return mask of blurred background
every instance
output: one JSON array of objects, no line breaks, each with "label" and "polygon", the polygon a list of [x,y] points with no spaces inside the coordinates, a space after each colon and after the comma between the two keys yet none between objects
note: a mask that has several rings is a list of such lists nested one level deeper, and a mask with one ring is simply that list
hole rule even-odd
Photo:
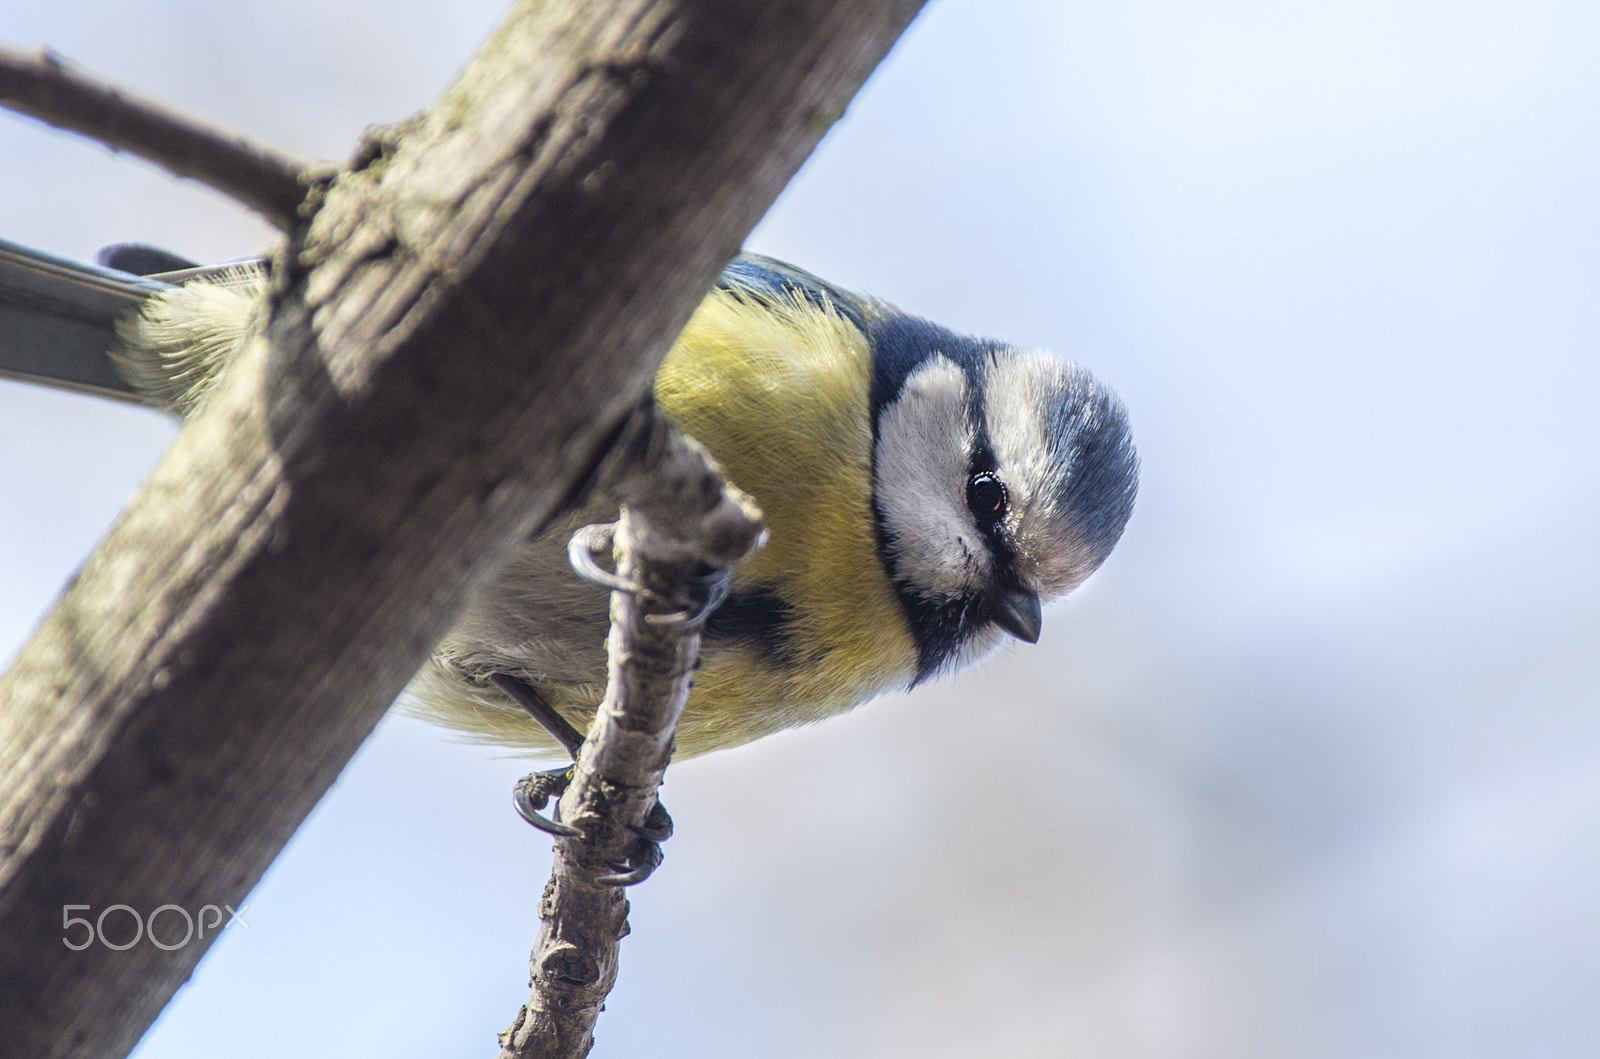
[{"label": "blurred background", "polygon": [[[1600,1054],[1600,304],[1600,7],[1582,0],[933,1],[751,239],[750,246],[957,327],[1051,348],[1089,365],[1126,397],[1145,464],[1140,504],[1123,544],[1089,585],[1047,614],[1044,638],[944,684],[876,702],[845,718],[671,769],[664,797],[680,826],[657,877],[635,891],[620,984],[599,1024],[595,1056],[1090,1056],[1123,1059],[1589,1056]],[[489,1056],[521,1001],[548,843],[514,818],[507,792],[524,763],[453,743],[417,721],[388,717],[315,812],[136,1053],[138,1059],[304,1055]],[[0,37],[49,44],[99,71],[306,152],[342,158],[364,124],[401,118],[437,93],[498,16],[499,1],[4,2]],[[167,422],[137,410],[0,382],[0,641],[15,651],[173,435]],[[0,114],[0,237],[84,260],[106,242],[147,239],[204,261],[253,252],[271,233],[216,195],[25,120]]]}]

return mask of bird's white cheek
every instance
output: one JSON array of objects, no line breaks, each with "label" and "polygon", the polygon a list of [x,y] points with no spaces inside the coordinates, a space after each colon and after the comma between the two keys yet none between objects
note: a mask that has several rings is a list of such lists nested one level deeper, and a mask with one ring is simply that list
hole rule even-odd
[{"label": "bird's white cheek", "polygon": [[965,487],[972,436],[966,413],[966,378],[949,359],[937,355],[910,376],[899,399],[881,412],[876,453],[876,497],[890,539],[889,544],[897,575],[931,595],[958,596],[979,582],[984,571],[987,551],[971,526],[965,510]]}]

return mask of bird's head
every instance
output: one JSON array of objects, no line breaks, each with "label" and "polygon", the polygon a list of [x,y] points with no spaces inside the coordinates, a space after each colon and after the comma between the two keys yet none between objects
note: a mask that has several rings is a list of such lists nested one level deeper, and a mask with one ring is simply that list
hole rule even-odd
[{"label": "bird's head", "polygon": [[1132,512],[1139,468],[1125,410],[1116,395],[1085,370],[1047,354],[956,334],[919,319],[880,307],[865,320],[873,351],[874,507],[886,567],[905,608],[919,654],[917,681],[968,662],[998,642],[1002,632],[1032,644],[1040,634],[1042,604],[1075,588],[1100,565],[1118,541]]}]

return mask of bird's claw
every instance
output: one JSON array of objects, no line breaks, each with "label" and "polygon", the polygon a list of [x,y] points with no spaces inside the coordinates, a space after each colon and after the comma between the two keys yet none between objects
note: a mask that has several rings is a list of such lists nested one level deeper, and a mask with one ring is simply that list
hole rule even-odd
[{"label": "bird's claw", "polygon": [[[559,798],[574,777],[574,766],[531,773],[518,781],[513,790],[513,803],[520,816],[532,826],[556,837],[572,837],[582,834],[579,830],[559,820]],[[541,812],[553,797],[558,799],[554,818],[546,818]]]},{"label": "bird's claw", "polygon": [[628,824],[628,829],[644,840],[657,843],[663,842],[674,834],[674,825],[671,817],[658,800],[652,807],[641,824]]},{"label": "bird's claw", "polygon": [[[567,767],[531,773],[519,780],[513,791],[513,803],[521,818],[536,828],[555,837],[579,837],[583,831],[559,820],[559,799],[575,776],[576,764]],[[613,872],[596,879],[602,885],[625,887],[644,881],[664,859],[659,845],[674,832],[671,817],[658,801],[654,803],[641,823],[626,825],[636,840],[624,860],[612,864]],[[509,673],[493,673],[488,679],[520,706],[576,759],[584,737],[552,707],[541,693],[525,680]],[[575,567],[587,576],[580,555],[599,577],[590,577],[605,583],[604,578],[616,578],[593,563],[593,555],[609,545],[612,526],[589,526],[574,535],[570,548]],[[713,571],[704,578],[714,607],[726,593],[728,578],[726,571]],[[687,612],[662,616],[665,621],[703,621],[710,607],[691,613]],[[550,818],[541,813],[554,797],[558,801]],[[636,587],[621,583],[608,586],[624,591]]]},{"label": "bird's claw", "polygon": [[[575,766],[531,773],[518,781],[513,792],[513,803],[520,816],[531,825],[555,837],[576,837],[582,834],[580,830],[559,820],[559,798],[573,779]],[[612,864],[613,872],[595,879],[601,885],[623,887],[634,885],[647,879],[664,860],[660,844],[672,835],[674,826],[670,815],[658,801],[651,808],[642,823],[626,825],[636,840],[626,858]],[[557,801],[554,818],[544,816],[542,812],[554,797]]]},{"label": "bird's claw", "polygon": [[640,824],[627,824],[628,829],[636,838],[633,848],[623,861],[611,864],[615,873],[598,877],[596,881],[602,885],[622,887],[634,885],[647,879],[662,862],[663,856],[660,844],[672,835],[674,828],[672,818],[660,803],[656,801]]},{"label": "bird's claw", "polygon": [[639,599],[654,599],[668,606],[676,606],[681,609],[665,613],[647,613],[643,621],[656,626],[689,626],[701,624],[725,601],[729,593],[732,579],[732,567],[708,568],[707,572],[696,578],[705,588],[705,599],[695,602],[663,600],[642,585],[601,567],[597,559],[613,551],[616,523],[583,526],[569,538],[568,552],[569,562],[573,569],[582,579],[603,588],[632,595]]}]

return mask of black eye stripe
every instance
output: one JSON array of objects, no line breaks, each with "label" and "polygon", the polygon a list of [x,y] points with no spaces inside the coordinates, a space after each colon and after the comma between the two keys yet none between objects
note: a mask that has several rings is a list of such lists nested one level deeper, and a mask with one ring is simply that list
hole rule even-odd
[{"label": "black eye stripe", "polygon": [[993,473],[985,471],[974,474],[969,480],[967,487],[967,503],[972,513],[981,525],[991,525],[1001,520],[1006,514],[1008,495],[1005,486]]}]

